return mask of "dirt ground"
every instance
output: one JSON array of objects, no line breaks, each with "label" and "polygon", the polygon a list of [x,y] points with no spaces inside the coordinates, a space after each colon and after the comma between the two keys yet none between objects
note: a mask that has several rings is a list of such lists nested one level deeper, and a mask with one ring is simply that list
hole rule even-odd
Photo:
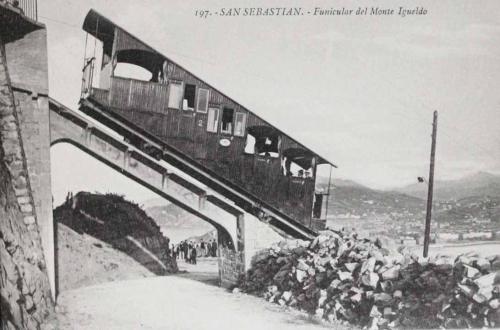
[{"label": "dirt ground", "polygon": [[305,329],[354,329],[338,325],[332,326],[300,312],[270,303],[260,298],[244,294],[234,294],[218,286],[218,267],[216,258],[200,258],[195,266],[178,259],[180,274],[157,277],[129,256],[94,238],[87,235],[80,235],[65,226],[58,227],[58,243],[60,293],[57,299],[56,318],[45,325],[44,329],[93,329],[97,330],[120,329],[170,329],[174,330],[237,329]]},{"label": "dirt ground", "polygon": [[111,281],[133,279],[154,276],[150,271],[126,254],[116,250],[108,244],[86,234],[80,235],[65,225],[57,223],[57,233],[58,241],[56,253],[57,257],[59,284],[59,291],[63,292],[67,290]]},{"label": "dirt ground", "polygon": [[180,269],[188,272],[173,276],[151,277],[132,280],[123,280],[70,290],[61,293],[58,300],[58,329],[174,329],[178,330],[247,329],[271,330],[290,329],[354,329],[338,325],[334,326],[310,317],[303,313],[267,302],[261,298],[239,293],[232,293],[215,285],[217,278],[217,265],[215,259],[202,260],[195,266],[179,262]]},{"label": "dirt ground", "polygon": [[[298,311],[270,303],[260,298],[244,294],[234,294],[218,286],[217,258],[200,258],[195,266],[178,259],[180,274],[157,277],[130,257],[119,251],[92,237],[75,233],[67,227],[59,228],[59,274],[61,281],[61,290],[57,304],[57,320],[50,325],[53,329],[193,329],[199,330],[210,329],[279,329],[357,329],[351,325],[329,324]],[[451,255],[472,251],[485,255],[498,253],[500,244],[488,242],[475,242],[459,244],[431,245],[430,250],[431,255],[439,253]],[[415,246],[414,251],[421,254],[421,246]]]}]

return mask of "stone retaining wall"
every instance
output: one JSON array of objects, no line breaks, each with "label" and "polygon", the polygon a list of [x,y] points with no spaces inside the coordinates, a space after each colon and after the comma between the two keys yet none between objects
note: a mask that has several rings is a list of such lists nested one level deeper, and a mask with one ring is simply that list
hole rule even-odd
[{"label": "stone retaining wall", "polygon": [[15,102],[8,73],[3,44],[0,39],[0,258],[1,262],[0,273],[0,301],[1,321],[0,325],[2,329],[39,329],[44,320],[53,313],[53,305],[47,273],[36,216],[35,207],[28,174],[26,158],[20,133],[20,125],[15,107]]}]

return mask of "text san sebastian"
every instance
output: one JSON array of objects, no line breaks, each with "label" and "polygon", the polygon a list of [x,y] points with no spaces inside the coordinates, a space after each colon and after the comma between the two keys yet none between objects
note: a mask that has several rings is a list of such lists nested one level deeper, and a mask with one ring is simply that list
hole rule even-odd
[{"label": "text san sebastian", "polygon": [[272,7],[268,8],[260,7],[237,7],[235,8],[221,8],[218,13],[219,16],[298,16],[303,15],[303,9],[300,7]]}]

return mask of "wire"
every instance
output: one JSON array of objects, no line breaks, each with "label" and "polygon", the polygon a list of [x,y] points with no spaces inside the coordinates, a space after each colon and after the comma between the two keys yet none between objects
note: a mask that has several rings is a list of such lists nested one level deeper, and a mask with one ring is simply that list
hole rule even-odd
[{"label": "wire", "polygon": [[[172,54],[188,59],[201,62],[207,64],[212,65],[212,66],[216,64],[215,62],[208,61],[205,59],[195,57],[191,56],[181,53],[167,50],[167,54]],[[39,16],[39,17],[47,20],[73,28],[78,30],[81,31],[82,29],[81,27],[76,25],[72,24],[59,20],[44,16],[40,15]],[[98,33],[101,35],[106,33],[100,32]]]},{"label": "wire", "polygon": [[72,24],[62,21],[58,20],[48,17],[40,15],[39,16],[39,17],[53,22],[67,26],[73,28],[80,30],[82,28],[76,25]]}]

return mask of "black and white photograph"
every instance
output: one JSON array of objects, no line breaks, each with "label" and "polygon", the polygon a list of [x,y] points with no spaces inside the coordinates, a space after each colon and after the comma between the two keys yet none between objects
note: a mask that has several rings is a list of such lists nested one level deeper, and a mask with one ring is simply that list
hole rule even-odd
[{"label": "black and white photograph", "polygon": [[211,0],[0,0],[0,329],[70,330],[74,329],[279,330],[500,329],[500,0]]}]

